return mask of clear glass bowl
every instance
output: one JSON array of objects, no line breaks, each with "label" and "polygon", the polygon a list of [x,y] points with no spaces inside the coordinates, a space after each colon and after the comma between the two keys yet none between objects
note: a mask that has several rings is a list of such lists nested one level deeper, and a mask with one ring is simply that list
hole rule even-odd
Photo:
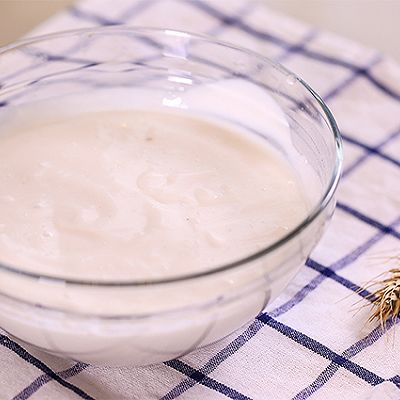
[{"label": "clear glass bowl", "polygon": [[[245,115],[255,126],[247,126],[249,131],[257,131],[292,162],[298,156],[305,162],[295,167],[308,190],[312,208],[304,221],[274,243],[255,253],[246,256],[227,265],[217,266],[195,274],[171,277],[164,280],[132,281],[104,281],[67,279],[59,276],[43,276],[28,272],[21,266],[0,265],[0,327],[19,340],[54,354],[88,363],[108,365],[144,365],[172,359],[225,337],[252,319],[279,294],[303,264],[320,238],[335,206],[334,194],[340,175],[342,154],[340,137],[334,118],[320,97],[303,81],[280,65],[253,52],[220,42],[208,37],[170,30],[136,29],[125,27],[111,27],[64,32],[22,41],[0,50],[0,129],[9,112],[18,112],[24,104],[36,105],[43,101],[64,104],[65,100],[77,102],[84,108],[102,110],[117,102],[123,107],[129,107],[129,100],[140,104],[141,99],[129,97],[134,88],[155,88],[158,95],[153,100],[155,104],[207,113],[242,125]],[[236,92],[217,96],[204,90],[202,106],[190,99],[190,92],[193,88],[230,80],[240,82]],[[287,135],[268,132],[269,114],[265,112],[262,97],[274,100],[288,126]],[[311,182],[302,172],[305,164],[315,172],[315,179]],[[243,87],[257,88],[257,98],[250,96]],[[18,117],[23,120],[27,116],[21,111]]]}]

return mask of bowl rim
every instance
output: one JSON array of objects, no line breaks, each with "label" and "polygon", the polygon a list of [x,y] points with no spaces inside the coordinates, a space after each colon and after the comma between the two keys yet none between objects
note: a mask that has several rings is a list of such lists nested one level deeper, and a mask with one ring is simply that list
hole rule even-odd
[{"label": "bowl rim", "polygon": [[[335,150],[335,163],[332,175],[325,191],[315,207],[311,209],[303,220],[279,239],[265,247],[249,255],[219,266],[211,267],[203,271],[178,275],[166,278],[131,280],[100,280],[64,278],[62,276],[37,273],[23,270],[13,266],[5,264],[0,261],[0,271],[17,274],[22,277],[80,286],[119,287],[135,287],[175,283],[209,276],[244,266],[274,251],[288,242],[299,234],[313,222],[323,211],[331,201],[337,188],[341,176],[343,159],[343,149],[340,131],[333,115],[329,108],[318,93],[300,77],[279,63],[250,49],[228,42],[216,39],[208,35],[173,29],[164,28],[133,27],[126,25],[119,25],[115,26],[106,26],[66,30],[19,40],[13,43],[0,48],[0,58],[7,53],[16,50],[21,47],[28,46],[40,42],[78,35],[118,31],[139,35],[155,34],[200,40],[232,49],[243,53],[273,67],[283,73],[289,75],[300,83],[317,103],[326,119],[329,130],[333,134]],[[0,95],[2,90],[0,86]]]}]

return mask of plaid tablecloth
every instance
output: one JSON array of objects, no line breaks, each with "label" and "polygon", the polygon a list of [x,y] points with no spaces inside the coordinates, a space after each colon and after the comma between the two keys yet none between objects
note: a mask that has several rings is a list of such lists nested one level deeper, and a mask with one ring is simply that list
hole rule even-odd
[{"label": "plaid tablecloth", "polygon": [[89,26],[123,24],[165,27],[208,33],[219,38],[242,45],[282,62],[312,85],[328,103],[337,118],[345,143],[345,167],[339,191],[337,211],[327,233],[305,266],[281,296],[250,324],[223,341],[179,359],[151,367],[110,369],[69,362],[20,345],[0,333],[0,399],[36,400],[79,399],[115,400],[124,399],[298,399],[400,399],[400,333],[394,334],[393,324],[389,323],[389,332],[385,337],[378,324],[365,324],[368,314],[368,307],[356,313],[354,303],[368,306],[367,291],[360,291],[360,286],[391,266],[390,255],[399,254],[400,224],[400,68],[392,61],[371,50],[332,34],[318,32],[303,24],[267,9],[262,2],[234,0],[194,1],[170,0],[84,0],[68,11],[54,17],[34,32],[39,33]]}]

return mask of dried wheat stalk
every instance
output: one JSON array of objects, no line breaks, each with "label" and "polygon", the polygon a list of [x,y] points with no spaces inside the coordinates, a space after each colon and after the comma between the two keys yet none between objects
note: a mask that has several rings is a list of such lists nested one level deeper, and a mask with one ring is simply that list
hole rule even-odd
[{"label": "dried wheat stalk", "polygon": [[372,322],[378,319],[383,329],[386,329],[386,324],[391,319],[394,323],[399,318],[400,310],[400,268],[394,268],[385,273],[382,278],[369,284],[364,288],[367,289],[375,286],[379,286],[379,288],[373,291],[368,297],[372,302],[373,312],[368,321]]}]

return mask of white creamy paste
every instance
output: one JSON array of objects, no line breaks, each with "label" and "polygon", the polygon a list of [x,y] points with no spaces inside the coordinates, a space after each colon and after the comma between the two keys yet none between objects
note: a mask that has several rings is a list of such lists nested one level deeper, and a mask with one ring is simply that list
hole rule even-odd
[{"label": "white creamy paste", "polygon": [[38,273],[72,278],[99,279],[138,279],[161,278],[201,271],[247,256],[279,239],[303,219],[308,209],[294,172],[264,140],[241,132],[238,128],[186,114],[181,111],[132,111],[108,111],[83,113],[72,118],[64,118],[13,132],[0,139],[0,259],[5,263]]}]

